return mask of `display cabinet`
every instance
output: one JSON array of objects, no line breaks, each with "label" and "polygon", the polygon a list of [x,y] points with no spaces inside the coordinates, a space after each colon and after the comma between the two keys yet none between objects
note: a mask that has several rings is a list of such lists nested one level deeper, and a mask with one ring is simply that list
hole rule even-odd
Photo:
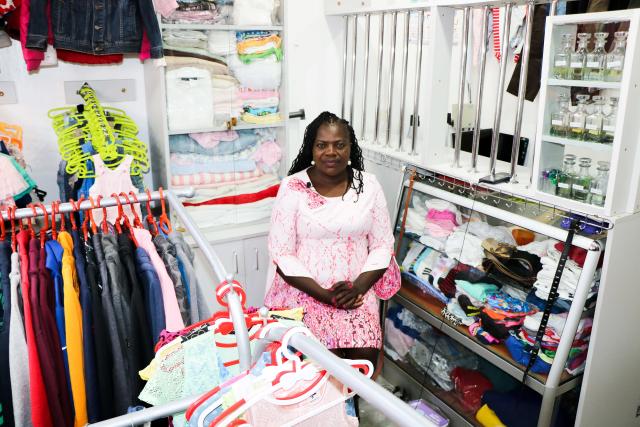
[{"label": "display cabinet", "polygon": [[[557,398],[579,387],[589,348],[590,332],[598,299],[601,257],[610,224],[596,222],[545,206],[536,201],[516,197],[410,166],[406,168],[399,196],[395,223],[396,255],[402,271],[402,288],[387,306],[385,343],[386,373],[415,394],[425,396],[444,409],[455,425],[476,425],[475,413],[478,408],[458,396],[451,376],[456,367],[488,375],[494,383],[509,381],[493,379],[502,375],[510,378],[512,390],[520,390],[522,380],[525,386],[541,396],[532,400],[540,407],[538,426],[550,425]],[[576,218],[581,230],[575,237],[559,289],[559,298],[553,307],[551,319],[547,326],[539,355],[530,371],[525,376],[525,370],[545,306],[568,226]],[[412,344],[402,349],[408,338]],[[405,311],[398,320],[398,311]]]},{"label": "display cabinet", "polygon": [[635,118],[640,107],[640,83],[638,45],[640,35],[638,30],[640,12],[634,10],[547,17],[542,76],[533,174],[536,198],[561,207],[603,217],[632,213],[639,209],[638,184],[640,173],[637,168],[639,123]]}]

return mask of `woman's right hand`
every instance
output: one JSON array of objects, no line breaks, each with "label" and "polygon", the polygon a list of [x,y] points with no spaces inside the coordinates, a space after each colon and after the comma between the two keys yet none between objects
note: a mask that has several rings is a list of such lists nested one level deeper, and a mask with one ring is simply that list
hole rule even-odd
[{"label": "woman's right hand", "polygon": [[341,304],[338,304],[337,299],[337,294],[336,290],[340,288],[340,285],[345,282],[338,282],[328,289],[322,289],[319,296],[321,298],[315,298],[319,301],[325,304],[330,305],[337,308],[346,309],[356,309],[363,305],[364,299],[362,295],[358,295],[350,300],[345,302]]}]

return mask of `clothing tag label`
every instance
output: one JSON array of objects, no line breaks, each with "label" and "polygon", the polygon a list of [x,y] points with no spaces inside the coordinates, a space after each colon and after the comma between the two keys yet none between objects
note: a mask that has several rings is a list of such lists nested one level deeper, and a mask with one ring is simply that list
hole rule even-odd
[{"label": "clothing tag label", "polygon": [[563,124],[562,120],[553,120],[552,119],[551,124],[557,126],[562,126]]},{"label": "clothing tag label", "polygon": [[567,189],[571,187],[566,183],[558,183],[557,185],[558,187]]},{"label": "clothing tag label", "polygon": [[583,63],[581,62],[571,62],[570,65],[571,68],[581,68],[583,67]]},{"label": "clothing tag label", "polygon": [[622,64],[621,61],[617,60],[616,61],[612,61],[607,63],[607,68],[612,69],[621,69]]},{"label": "clothing tag label", "polygon": [[564,60],[556,60],[554,64],[557,67],[563,67],[567,65],[567,62]]},{"label": "clothing tag label", "polygon": [[587,62],[587,67],[592,68],[600,68],[600,63],[597,61],[590,61],[592,62]]},{"label": "clothing tag label", "polygon": [[580,122],[570,122],[570,127],[575,128],[582,128],[583,126],[584,125]]},{"label": "clothing tag label", "polygon": [[591,189],[591,193],[597,195],[603,195],[603,192],[601,190],[597,189]]},{"label": "clothing tag label", "polygon": [[603,126],[603,128],[604,131],[613,133],[615,131],[615,127],[610,125],[607,125]]}]

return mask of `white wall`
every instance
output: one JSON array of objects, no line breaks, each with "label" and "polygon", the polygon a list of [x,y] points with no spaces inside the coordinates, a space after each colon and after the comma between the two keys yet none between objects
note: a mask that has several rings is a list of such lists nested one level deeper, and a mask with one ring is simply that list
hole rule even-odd
[{"label": "white wall", "polygon": [[[17,104],[0,105],[0,121],[17,124],[23,127],[24,154],[29,167],[28,171],[39,187],[48,192],[47,201],[57,200],[59,195],[56,179],[58,166],[60,159],[56,137],[47,114],[50,109],[65,106],[64,81],[85,80],[135,79],[135,102],[104,103],[125,110],[140,128],[139,138],[143,141],[149,141],[148,132],[143,69],[141,62],[136,58],[125,59],[122,65],[97,66],[79,65],[61,62],[56,67],[44,68],[34,73],[27,73],[20,46],[15,40],[10,48],[0,49],[0,81],[15,81],[18,100]],[[150,173],[144,178],[150,183]]]}]

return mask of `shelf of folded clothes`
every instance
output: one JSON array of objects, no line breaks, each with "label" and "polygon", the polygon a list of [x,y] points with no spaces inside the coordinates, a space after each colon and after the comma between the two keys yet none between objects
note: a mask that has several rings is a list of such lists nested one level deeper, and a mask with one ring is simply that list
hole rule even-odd
[{"label": "shelf of folded clothes", "polygon": [[164,30],[205,30],[228,31],[251,31],[255,30],[262,31],[283,31],[284,27],[281,25],[244,25],[222,24],[212,24],[190,23],[162,23],[160,27]]},{"label": "shelf of folded clothes", "polygon": [[[467,348],[518,380],[522,379],[524,372],[524,367],[520,362],[528,362],[527,354],[524,347],[514,335],[510,335],[504,343],[483,343],[483,330],[475,319],[461,312],[460,304],[453,299],[446,304],[427,293],[413,281],[408,281],[406,273],[403,277],[402,288],[394,299],[398,303],[429,323],[432,327],[436,328]],[[533,372],[529,372],[526,384],[539,393],[543,393],[547,375]],[[560,393],[565,392],[578,385],[578,374],[572,375],[564,371],[561,378]],[[537,318],[533,317],[528,321],[534,324]],[[519,355],[520,360],[516,361],[512,355]],[[458,324],[459,319],[470,325]],[[540,366],[537,360],[533,370]],[[589,326],[583,325],[586,334]],[[470,327],[476,333],[475,337],[470,331]],[[478,315],[484,313],[478,311]],[[547,369],[544,365],[542,370]]]},{"label": "shelf of folded clothes", "polygon": [[179,0],[172,2],[156,2],[158,10],[162,15],[162,24],[201,25],[219,25],[250,28],[257,27],[272,27],[278,24],[278,17],[282,12],[279,8],[279,2],[272,0]]},{"label": "shelf of folded clothes", "polygon": [[164,51],[167,56],[166,84],[168,125],[170,134],[183,133],[187,130],[223,130],[231,123],[234,129],[244,129],[260,127],[284,126],[283,116],[287,113],[281,110],[280,91],[283,59],[282,40],[279,31],[256,30],[248,31],[190,30],[168,30],[163,32]]},{"label": "shelf of folded clothes", "polygon": [[196,189],[196,196],[183,203],[201,229],[206,231],[217,228],[259,223],[268,221],[280,182],[283,151],[278,141],[277,129],[261,128],[257,129],[171,135],[169,139],[171,188],[192,187]]}]

